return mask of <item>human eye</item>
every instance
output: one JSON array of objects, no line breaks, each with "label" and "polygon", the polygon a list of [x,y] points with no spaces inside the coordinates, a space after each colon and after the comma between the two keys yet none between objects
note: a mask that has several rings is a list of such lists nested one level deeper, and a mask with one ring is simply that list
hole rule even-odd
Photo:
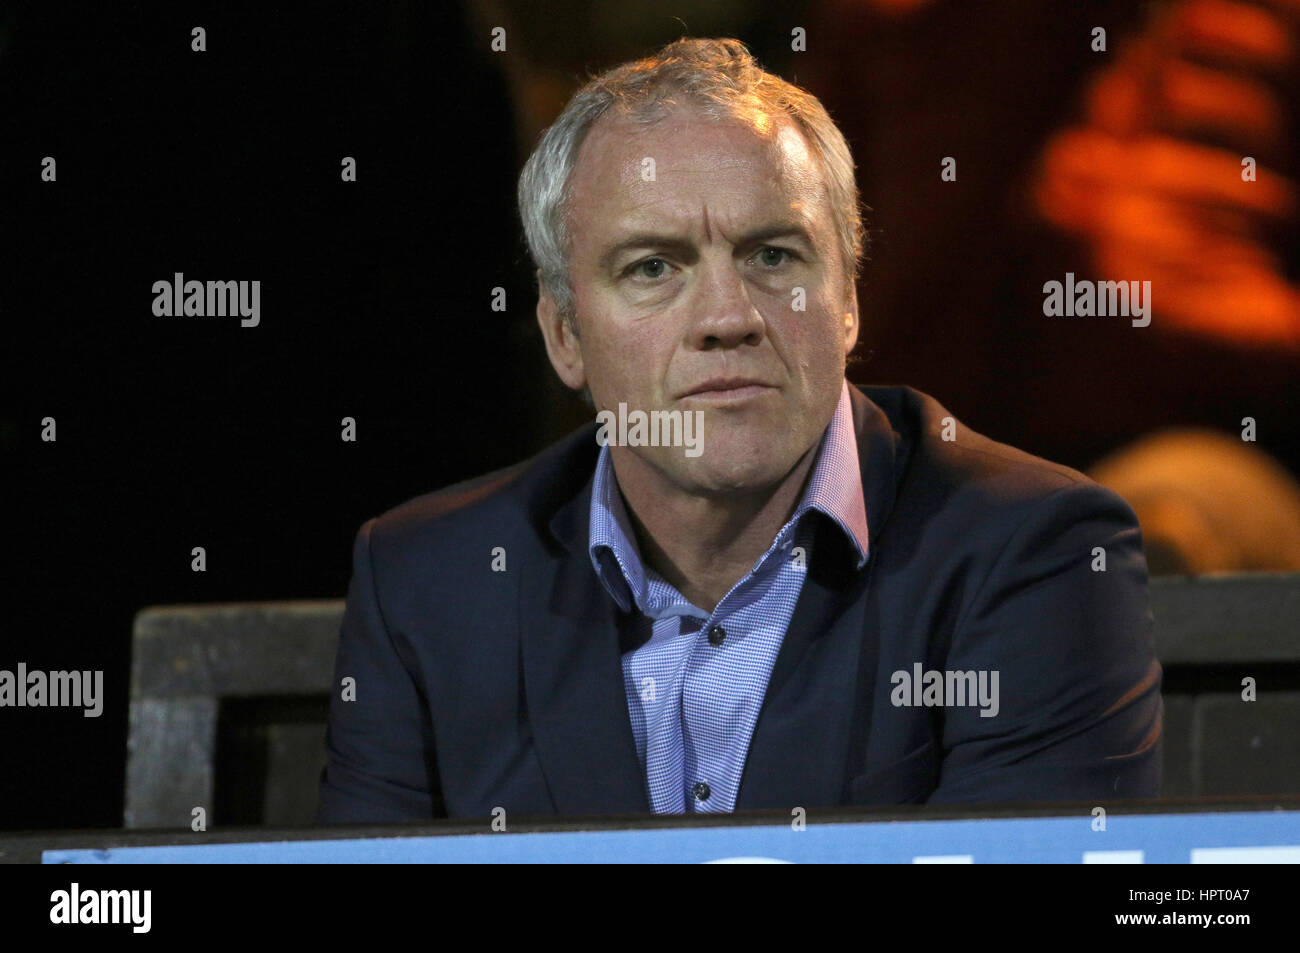
[{"label": "human eye", "polygon": [[650,281],[658,281],[667,275],[671,266],[663,257],[652,257],[636,263],[629,267],[626,273],[632,277]]},{"label": "human eye", "polygon": [[768,270],[775,270],[796,257],[789,249],[775,246],[763,246],[753,260],[757,261]]}]

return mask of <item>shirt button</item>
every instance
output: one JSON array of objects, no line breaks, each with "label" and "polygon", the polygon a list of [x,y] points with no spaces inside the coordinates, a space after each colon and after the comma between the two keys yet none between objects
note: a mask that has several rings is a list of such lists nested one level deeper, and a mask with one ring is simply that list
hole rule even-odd
[{"label": "shirt button", "polygon": [[710,644],[714,646],[721,645],[726,636],[725,630],[721,625],[715,624],[710,629],[708,633],[708,639]]},{"label": "shirt button", "polygon": [[707,800],[711,792],[709,785],[706,782],[700,781],[693,786],[693,794],[696,800],[701,802]]}]

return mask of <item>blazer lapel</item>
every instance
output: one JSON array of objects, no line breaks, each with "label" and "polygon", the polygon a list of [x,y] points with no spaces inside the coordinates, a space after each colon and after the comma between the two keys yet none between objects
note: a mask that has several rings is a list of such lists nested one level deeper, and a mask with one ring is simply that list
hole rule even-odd
[{"label": "blazer lapel", "polygon": [[843,803],[854,752],[865,743],[865,723],[873,701],[880,632],[864,626],[866,599],[878,541],[895,496],[898,438],[885,414],[851,384],[850,389],[869,536],[867,564],[859,571],[852,568],[847,541],[828,521],[819,521],[812,560],[789,627],[775,663],[749,749],[736,804],[736,810],[829,806]]},{"label": "blazer lapel", "polygon": [[[906,451],[882,410],[850,384],[869,535],[868,565],[855,572],[843,548],[848,544],[823,521],[819,527],[812,561],[792,621],[776,660],[750,746],[736,804],[736,810],[842,804],[852,753],[862,746],[871,705],[880,632],[865,630],[865,602],[878,541],[894,499],[897,475],[903,471]],[[560,546],[522,570],[520,623],[526,703],[538,756],[559,814],[648,814],[650,808],[627,709],[616,613],[617,609],[597,579],[586,550],[592,481],[590,471],[585,486],[555,509],[549,503],[537,509],[556,513],[546,527]],[[594,461],[594,454],[565,450],[557,462],[557,482]],[[594,427],[586,427],[566,445],[570,448],[594,446]]]},{"label": "blazer lapel", "polygon": [[855,686],[863,640],[863,600],[859,597],[867,575],[866,567],[847,583],[822,567],[829,565],[828,550],[834,546],[833,530],[821,523],[809,568],[794,614],[775,663],[749,749],[736,804],[737,810],[825,806],[839,803],[844,783]]},{"label": "blazer lapel", "polygon": [[650,809],[629,716],[623,678],[615,604],[602,587],[590,563],[586,543],[592,481],[588,480],[585,489],[561,508],[550,525],[565,551],[523,568],[520,623],[526,703],[538,755],[550,791],[560,814],[646,814]]}]

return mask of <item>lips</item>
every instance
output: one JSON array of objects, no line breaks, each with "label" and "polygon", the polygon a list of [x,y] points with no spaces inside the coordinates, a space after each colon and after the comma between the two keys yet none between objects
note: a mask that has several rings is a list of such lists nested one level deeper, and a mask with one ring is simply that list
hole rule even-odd
[{"label": "lips", "polygon": [[693,387],[681,395],[682,398],[697,395],[706,395],[712,393],[722,393],[752,389],[770,388],[772,385],[758,379],[745,377],[721,377],[707,380]]}]

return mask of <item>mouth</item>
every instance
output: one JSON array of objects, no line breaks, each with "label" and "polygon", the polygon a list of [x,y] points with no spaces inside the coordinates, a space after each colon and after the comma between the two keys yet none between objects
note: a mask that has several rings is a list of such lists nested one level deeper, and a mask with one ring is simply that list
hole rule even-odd
[{"label": "mouth", "polygon": [[693,399],[713,403],[731,403],[749,400],[776,389],[772,386],[750,378],[718,378],[703,382],[682,395],[682,399]]}]

